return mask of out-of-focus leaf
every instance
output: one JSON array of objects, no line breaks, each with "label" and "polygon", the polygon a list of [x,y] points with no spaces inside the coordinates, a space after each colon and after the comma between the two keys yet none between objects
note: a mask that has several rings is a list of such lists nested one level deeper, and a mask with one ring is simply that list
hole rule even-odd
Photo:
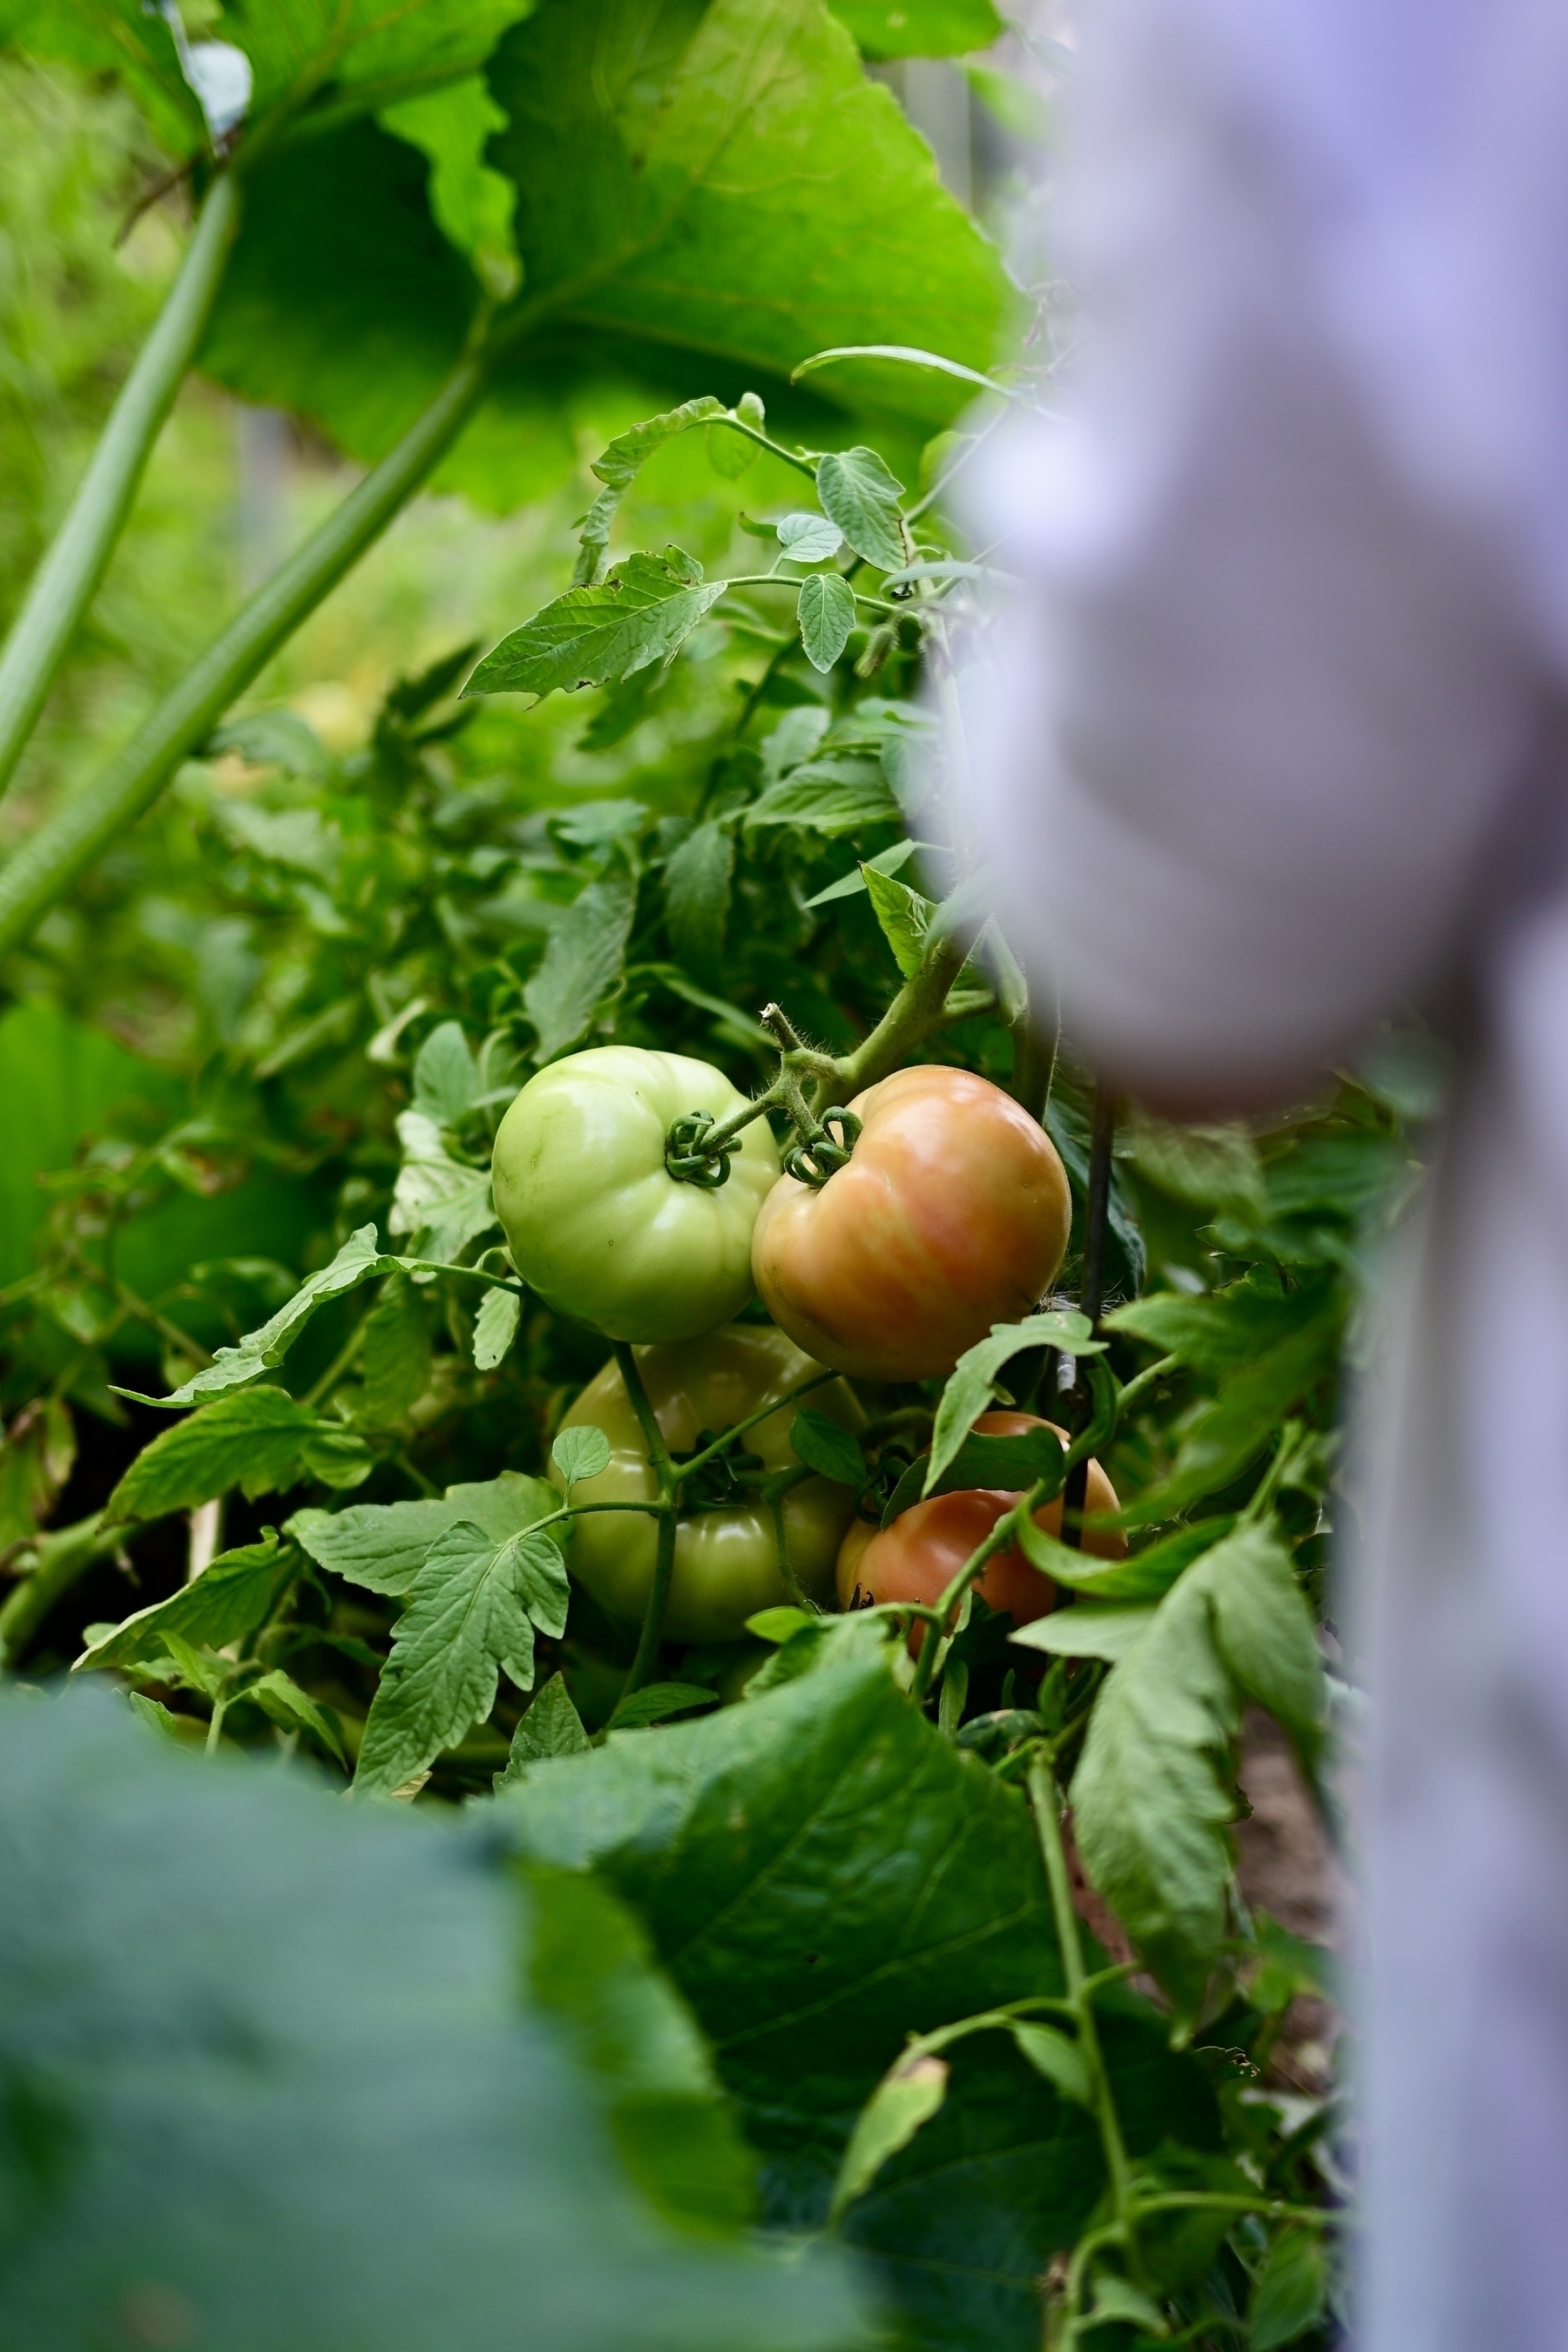
[{"label": "out-of-focus leaf", "polygon": [[900,811],[879,763],[852,754],[807,760],[766,790],[745,814],[746,828],[791,824],[833,836],[858,831],[868,825],[900,822]]},{"label": "out-of-focus leaf", "polygon": [[696,825],[670,856],[664,872],[666,908],[672,945],[680,960],[699,971],[714,971],[720,960],[730,904],[735,852],[731,828],[710,819]]},{"label": "out-of-focus leaf", "polygon": [[291,1544],[281,1544],[271,1531],[264,1541],[219,1554],[195,1579],[168,1598],[133,1613],[110,1633],[89,1646],[77,1664],[79,1667],[111,1667],[155,1655],[166,1634],[174,1633],[196,1647],[218,1651],[247,1635],[268,1618],[303,1564]]},{"label": "out-of-focus leaf", "polygon": [[677,1716],[717,1705],[717,1694],[704,1686],[676,1682],[648,1684],[625,1696],[616,1706],[609,1726],[612,1730],[626,1731],[645,1728]]},{"label": "out-of-focus leaf", "polygon": [[329,756],[313,729],[297,713],[284,707],[244,714],[226,719],[213,733],[204,750],[206,757],[232,751],[252,764],[276,766],[285,773],[320,779],[327,772]]},{"label": "out-of-focus leaf", "polygon": [[1258,2352],[1272,2352],[1295,2342],[1322,2316],[1326,2287],[1324,2249],[1321,2233],[1300,2227],[1285,2229],[1271,2244],[1251,2303],[1249,2344]]},{"label": "out-of-focus leaf", "polygon": [[341,1423],[326,1420],[278,1388],[264,1386],[217,1398],[159,1436],[132,1464],[105,1506],[105,1525],[192,1508],[237,1485],[247,1498],[289,1486],[307,1475],[339,1487],[359,1484],[374,1465],[363,1440]]},{"label": "out-of-focus leaf", "polygon": [[384,1428],[395,1422],[425,1393],[429,1381],[432,1358],[431,1335],[425,1294],[403,1274],[391,1276],[365,1319],[361,1360],[363,1381],[355,1418],[371,1428]]},{"label": "out-of-focus leaf", "polygon": [[626,866],[617,863],[584,889],[551,934],[542,961],[524,990],[524,1006],[537,1031],[536,1059],[545,1063],[581,1037],[604,999],[619,984],[637,904],[637,885]]},{"label": "out-of-focus leaf", "polygon": [[476,1099],[479,1086],[473,1055],[459,1023],[447,1021],[435,1029],[421,1045],[414,1064],[412,1108],[440,1127],[458,1127]]},{"label": "out-of-focus leaf", "polygon": [[36,1399],[15,1415],[0,1441],[0,1548],[33,1536],[48,1517],[74,1465],[78,1449],[69,1406],[59,1396]]},{"label": "out-of-focus leaf", "polygon": [[1109,1328],[1127,1332],[1211,1377],[1219,1377],[1255,1360],[1315,1324],[1336,1304],[1332,1282],[1321,1278],[1284,1287],[1271,1269],[1255,1268],[1241,1279],[1210,1294],[1197,1297],[1176,1291],[1157,1292],[1116,1308],[1104,1318]]},{"label": "out-of-focus leaf", "polygon": [[922,2052],[897,2062],[862,2109],[845,2151],[829,2209],[829,2223],[837,2223],[870,2184],[889,2158],[909,2145],[917,2131],[939,2111],[945,2096],[951,2068],[942,2058]]},{"label": "out-of-focus leaf", "polygon": [[383,1505],[358,1505],[335,1512],[315,1509],[299,1511],[287,1522],[284,1529],[318,1564],[380,1594],[399,1598],[408,1592],[433,1543],[460,1521],[475,1524],[498,1545],[521,1532],[558,1505],[558,1497],[546,1482],[505,1470],[495,1480],[451,1485],[443,1496]]},{"label": "out-of-focus leaf", "polygon": [[268,1717],[286,1730],[308,1730],[341,1763],[346,1763],[342,1738],[336,1728],[309,1695],[282,1670],[274,1670],[246,1685],[242,1696],[247,1702],[259,1706]]},{"label": "out-of-focus leaf", "polygon": [[1006,27],[990,0],[827,0],[835,15],[846,25],[865,54],[874,58],[950,56],[988,48]]},{"label": "out-of-focus leaf", "polygon": [[1131,1115],[1126,1128],[1138,1173],[1174,1198],[1200,1209],[1234,1205],[1247,1213],[1261,1213],[1265,1197],[1262,1166],[1255,1141],[1245,1126],[1179,1126],[1158,1119],[1140,1108]]},{"label": "out-of-focus leaf", "polygon": [[481,276],[500,291],[510,291],[518,268],[511,231],[513,192],[508,180],[483,162],[487,138],[505,125],[505,115],[489,96],[480,75],[474,75],[405,99],[383,110],[379,119],[385,128],[420,150],[430,161],[429,202],[434,219],[455,248],[476,265]]},{"label": "out-of-focus leaf", "polygon": [[223,2352],[337,2352],[359,2343],[387,2352],[482,2352],[516,2338],[521,2311],[535,2352],[836,2352],[860,2338],[861,2317],[843,2273],[830,2258],[787,2262],[677,2239],[656,2222],[612,2156],[592,2088],[568,2063],[558,2026],[520,2001],[517,1925],[532,1939],[533,1897],[508,1885],[484,1843],[405,1812],[342,1806],[312,1776],[236,1762],[216,1771],[146,1733],[105,1691],[75,1687],[55,1700],[0,1693],[0,2068],[9,2112],[38,2119],[8,2169],[26,2226],[10,2238],[0,2336],[8,2352],[55,2352],[193,2329]]}]

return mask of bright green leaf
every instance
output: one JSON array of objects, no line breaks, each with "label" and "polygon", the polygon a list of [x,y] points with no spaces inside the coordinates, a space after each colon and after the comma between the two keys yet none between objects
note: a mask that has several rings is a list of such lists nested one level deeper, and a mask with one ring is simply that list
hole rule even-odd
[{"label": "bright green leaf", "polygon": [[[721,402],[707,394],[636,425],[612,440],[591,468],[604,485],[581,529],[579,555],[574,574],[574,585],[587,586],[596,583],[616,514],[643,464],[668,442],[697,425],[713,425],[731,415]],[[731,430],[722,436],[742,449],[755,447]]]},{"label": "bright green leaf", "polygon": [[341,1423],[327,1421],[275,1387],[263,1386],[216,1399],[155,1439],[129,1467],[105,1507],[105,1524],[158,1517],[174,1510],[192,1508],[237,1485],[247,1498],[294,1485],[307,1475],[336,1486],[352,1486],[366,1477],[374,1461],[363,1440]]},{"label": "bright green leaf", "polygon": [[347,1761],[339,1732],[309,1695],[284,1672],[276,1669],[246,1686],[243,1698],[260,1706],[269,1718],[285,1729],[307,1729],[342,1765]]},{"label": "bright green leaf", "polygon": [[551,933],[542,961],[524,989],[524,1006],[537,1031],[536,1059],[545,1063],[581,1037],[603,1001],[619,985],[637,905],[637,885],[626,866],[617,863],[584,888]]},{"label": "bright green leaf", "polygon": [[408,1592],[433,1543],[461,1520],[476,1524],[499,1546],[560,1506],[558,1495],[545,1481],[505,1470],[493,1480],[448,1486],[444,1496],[380,1505],[358,1505],[335,1512],[308,1508],[293,1515],[283,1529],[320,1565],[380,1594],[399,1598]]},{"label": "bright green leaf", "polygon": [[908,980],[919,970],[925,953],[933,902],[868,862],[860,868],[876,918],[902,976]]},{"label": "bright green leaf", "polygon": [[925,1493],[932,1492],[973,1429],[973,1423],[989,1405],[994,1387],[1005,1365],[1028,1349],[1049,1347],[1079,1357],[1100,1353],[1105,1343],[1094,1339],[1089,1319],[1078,1312],[1054,1310],[1032,1316],[1015,1324],[994,1326],[989,1336],[962,1355],[944,1388],[934,1423]]},{"label": "bright green leaf", "polygon": [[367,1279],[396,1271],[397,1260],[380,1252],[376,1226],[369,1224],[357,1230],[328,1265],[307,1280],[295,1296],[263,1325],[235,1346],[218,1349],[213,1362],[157,1403],[184,1408],[240,1387],[280,1361],[320,1305],[355,1287]]},{"label": "bright green leaf", "polygon": [[218,1554],[199,1575],[171,1596],[137,1612],[104,1637],[90,1645],[77,1662],[78,1668],[118,1666],[155,1654],[170,1632],[198,1647],[217,1651],[243,1639],[268,1620],[302,1565],[298,1552],[270,1532],[263,1542]]},{"label": "bright green leaf", "polygon": [[800,588],[797,620],[803,647],[814,667],[824,674],[831,669],[842,653],[855,622],[855,598],[847,583],[837,572],[809,575]]},{"label": "bright green leaf", "polygon": [[857,1489],[865,1482],[868,1469],[859,1444],[853,1434],[831,1418],[808,1406],[797,1406],[791,1426],[790,1444],[800,1462],[821,1475]]},{"label": "bright green leaf", "polygon": [[425,1113],[412,1108],[398,1115],[397,1132],[404,1157],[395,1183],[389,1222],[393,1233],[412,1236],[415,1255],[447,1263],[458,1261],[468,1244],[496,1224],[489,1168],[455,1159],[447,1147],[440,1126]]},{"label": "bright green leaf", "polygon": [[612,1454],[609,1441],[603,1430],[595,1424],[580,1424],[562,1430],[552,1442],[552,1455],[569,1489],[578,1481],[596,1477],[607,1467]]},{"label": "bright green leaf", "polygon": [[665,904],[672,945],[681,961],[703,972],[718,970],[731,900],[735,852],[731,827],[713,819],[698,824],[669,856],[664,870]]},{"label": "bright green leaf", "polygon": [[1079,2043],[1058,2028],[1029,2021],[1013,2020],[1009,2027],[1015,2043],[1035,2069],[1053,2084],[1062,2095],[1085,2107],[1092,2106],[1093,2097],[1087,2063]]},{"label": "bright green leaf", "polygon": [[481,1371],[493,1370],[503,1360],[515,1340],[521,1316],[521,1297],[517,1290],[495,1286],[488,1289],[476,1316],[473,1335],[473,1356],[476,1368]]},{"label": "bright green leaf", "polygon": [[901,814],[879,761],[847,754],[806,760],[766,790],[745,814],[746,828],[792,824],[832,836],[858,832],[869,824],[900,823]]},{"label": "bright green leaf", "polygon": [[[837,526],[823,515],[802,511],[786,514],[774,526],[780,547],[792,562],[808,564],[829,561],[839,552],[843,536]],[[817,663],[819,669],[832,665]]]},{"label": "bright green leaf", "polygon": [[476,1100],[479,1089],[476,1064],[460,1024],[450,1020],[437,1026],[421,1045],[414,1065],[412,1108],[439,1127],[455,1129],[460,1125]]},{"label": "bright green leaf", "polygon": [[855,553],[886,572],[899,568],[907,559],[899,514],[899,501],[903,488],[879,454],[867,446],[825,455],[817,468],[817,489],[822,507]]},{"label": "bright green leaf", "polygon": [[899,57],[943,57],[988,48],[1007,27],[990,0],[828,0],[835,15],[845,24],[867,56],[880,58]]},{"label": "bright green leaf", "polygon": [[506,1768],[493,1780],[497,1791],[520,1780],[531,1764],[543,1758],[589,1752],[590,1742],[559,1670],[543,1684],[519,1721],[510,1744]]},{"label": "bright green leaf", "polygon": [[1122,1658],[1142,1640],[1152,1622],[1154,1610],[1138,1606],[1105,1607],[1081,1604],[1052,1612],[1017,1630],[1009,1639],[1026,1647],[1059,1655],[1094,1657],[1113,1660]]},{"label": "bright green leaf", "polygon": [[705,581],[700,562],[671,544],[661,554],[634,553],[621,560],[598,584],[573,587],[500,643],[478,667],[463,689],[465,696],[524,690],[542,698],[559,688],[572,690],[621,681],[657,661],[668,661],[727,589],[725,581]]}]

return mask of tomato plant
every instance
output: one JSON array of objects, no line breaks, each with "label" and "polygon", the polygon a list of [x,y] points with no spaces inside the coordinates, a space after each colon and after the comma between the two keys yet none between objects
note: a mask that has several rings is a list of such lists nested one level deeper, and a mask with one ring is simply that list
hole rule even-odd
[{"label": "tomato plant", "polygon": [[[37,1697],[1,1696],[0,2090],[17,2126],[19,2342],[254,2340],[489,2343],[525,2298],[542,2345],[727,2343],[898,2341],[936,2351],[1340,2342],[1352,2137],[1296,2000],[1325,1995],[1328,1956],[1252,1903],[1236,1868],[1249,1707],[1272,1711],[1314,1792],[1354,1676],[1326,1594],[1338,1362],[1361,1258],[1415,1181],[1420,1043],[1399,1040],[1275,1126],[1176,1128],[1095,1086],[995,924],[953,818],[955,664],[985,656],[985,568],[943,520],[943,492],[985,433],[964,402],[1038,398],[1036,367],[1000,365],[1006,273],[855,49],[975,48],[995,30],[983,0],[898,10],[779,0],[644,10],[586,0],[370,18],[312,5],[205,16],[253,71],[244,123],[216,122],[214,76],[159,16],[69,6],[7,17],[61,72],[119,70],[195,205],[162,315],[0,660],[0,771],[16,759],[55,677],[97,709],[108,643],[79,630],[184,370],[303,417],[366,470],[178,678],[137,673],[143,719],[106,766],[85,722],[56,805],[59,730],[37,739],[0,886],[0,1081],[28,1110],[5,1148],[0,1651]],[[427,480],[527,516],[504,566],[387,596],[395,659],[336,734],[288,642],[356,561]],[[352,2197],[354,2128],[375,2139],[370,2198]],[[89,2088],[57,2053],[109,2052]]]}]

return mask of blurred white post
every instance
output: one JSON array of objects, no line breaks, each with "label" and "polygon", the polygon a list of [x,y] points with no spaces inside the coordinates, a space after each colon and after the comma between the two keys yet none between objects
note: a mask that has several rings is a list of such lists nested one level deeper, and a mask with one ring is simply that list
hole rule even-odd
[{"label": "blurred white post", "polygon": [[237,475],[237,534],[241,593],[248,594],[276,569],[287,549],[287,501],[289,462],[289,425],[282,411],[241,404],[236,410]]}]

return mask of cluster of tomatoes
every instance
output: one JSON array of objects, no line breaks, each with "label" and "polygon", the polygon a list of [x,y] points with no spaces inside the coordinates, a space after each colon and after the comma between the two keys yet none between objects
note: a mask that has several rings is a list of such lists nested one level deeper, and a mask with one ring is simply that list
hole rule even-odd
[{"label": "cluster of tomatoes", "polygon": [[[690,1460],[726,1430],[821,1373],[843,1374],[811,1389],[810,1407],[857,1434],[868,1422],[850,1379],[879,1385],[940,1379],[995,1324],[1026,1317],[1049,1287],[1065,1256],[1070,1222],[1069,1185],[1050,1138],[1016,1102],[984,1078],[950,1066],[910,1066],[868,1089],[848,1107],[860,1128],[849,1160],[816,1185],[784,1172],[767,1120],[758,1118],[730,1141],[727,1181],[698,1183],[669,1173],[666,1143],[673,1126],[699,1108],[722,1123],[746,1106],[719,1071],[688,1057],[626,1047],[587,1050],[545,1067],[515,1097],[496,1137],[494,1197],[518,1272],[552,1307],[637,1348],[637,1364],[663,1440],[675,1461]],[[685,1490],[665,1631],[678,1642],[732,1641],[752,1614],[787,1598],[780,1546],[794,1584],[817,1602],[933,1601],[1017,1496],[991,1490],[948,1493],[903,1511],[885,1528],[858,1512],[853,1488],[816,1475],[765,1491],[771,1475],[801,1468],[790,1439],[795,1406],[784,1402]],[[656,1523],[637,1511],[604,1511],[577,1519],[569,1558],[575,1574],[615,1617],[638,1620],[654,1578]],[[597,1425],[611,1444],[609,1465],[573,1492],[582,1503],[652,1501],[657,1478],[618,1362],[612,1359],[575,1402],[563,1425]],[[976,1589],[989,1604],[1024,1623],[1054,1605],[1051,1585],[1015,1549],[991,1559]],[[1043,1424],[1026,1413],[990,1412],[975,1424],[980,1433],[1010,1436]],[[1114,1510],[1116,1498],[1098,1465],[1090,1465],[1089,1512]],[[773,1324],[734,1321],[758,1293]],[[1059,1531],[1060,1498],[1037,1514],[1044,1528]]]}]

